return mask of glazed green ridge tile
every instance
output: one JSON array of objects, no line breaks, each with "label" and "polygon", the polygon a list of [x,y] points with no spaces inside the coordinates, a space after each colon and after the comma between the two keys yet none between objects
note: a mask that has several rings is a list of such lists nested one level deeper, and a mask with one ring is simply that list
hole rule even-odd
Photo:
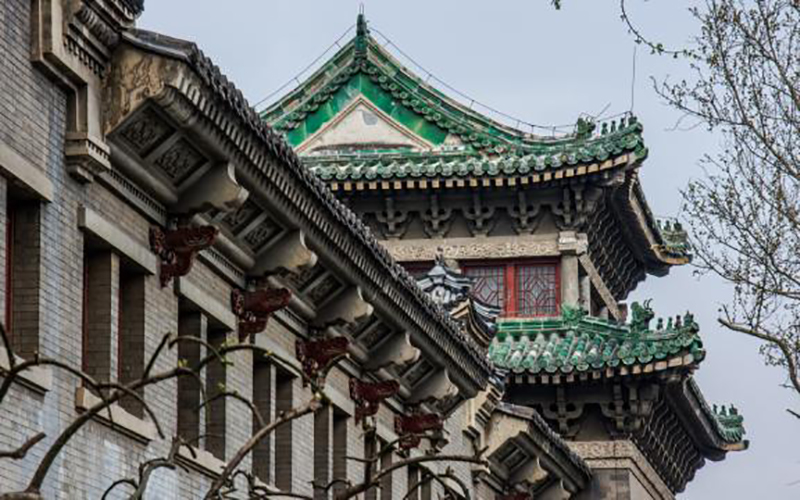
[{"label": "glazed green ridge tile", "polygon": [[731,405],[729,407],[713,405],[713,407],[707,402],[695,380],[692,377],[687,383],[689,391],[693,393],[700,403],[702,411],[713,423],[718,434],[724,442],[731,443],[741,443],[746,432],[744,426],[744,419],[735,406]]},{"label": "glazed green ridge tile", "polygon": [[698,333],[699,329],[691,314],[668,320],[659,319],[657,328],[651,330],[650,325],[653,315],[649,307],[634,303],[632,308],[633,316],[631,323],[622,325],[610,321],[588,317],[579,309],[565,305],[559,317],[520,319],[501,319],[498,323],[498,331],[489,351],[490,359],[496,367],[519,373],[569,373],[648,363],[676,356],[690,355],[693,363],[699,363],[706,355]]}]

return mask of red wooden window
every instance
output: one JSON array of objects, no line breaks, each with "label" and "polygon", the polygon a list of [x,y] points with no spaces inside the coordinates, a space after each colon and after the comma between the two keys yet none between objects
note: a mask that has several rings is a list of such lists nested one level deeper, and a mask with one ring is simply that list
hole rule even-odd
[{"label": "red wooden window", "polygon": [[558,265],[554,262],[480,262],[478,263],[466,263],[463,267],[465,274],[474,278],[473,295],[480,300],[502,308],[502,315],[516,317],[553,316],[559,314],[559,293]]}]

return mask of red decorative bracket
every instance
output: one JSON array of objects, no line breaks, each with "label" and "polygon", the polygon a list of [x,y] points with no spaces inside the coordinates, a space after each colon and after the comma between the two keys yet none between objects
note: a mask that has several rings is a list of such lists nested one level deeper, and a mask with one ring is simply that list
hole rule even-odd
[{"label": "red decorative bracket", "polygon": [[149,236],[151,249],[160,258],[160,283],[163,288],[173,278],[187,275],[191,269],[195,257],[198,252],[211,246],[218,235],[218,229],[212,226],[196,226],[194,227],[183,227],[165,231],[158,227],[151,227]]},{"label": "red decorative bracket", "polygon": [[430,432],[438,432],[442,431],[444,422],[439,414],[431,413],[415,413],[407,415],[397,415],[395,418],[395,432],[400,437],[399,444],[400,448],[405,449],[409,449],[417,447],[421,442],[421,435]]},{"label": "red decorative bracket", "polygon": [[288,289],[280,288],[267,288],[253,291],[243,291],[234,289],[231,294],[231,306],[234,313],[239,319],[239,333],[240,341],[265,329],[269,318],[274,312],[287,306],[291,299],[291,293]]},{"label": "red decorative bracket", "polygon": [[350,392],[351,398],[356,404],[355,422],[358,423],[367,417],[376,415],[378,411],[380,403],[384,400],[397,394],[400,388],[400,384],[396,381],[392,380],[372,383],[370,382],[364,382],[358,379],[352,378],[350,381]]},{"label": "red decorative bracket", "polygon": [[335,338],[312,340],[305,341],[301,339],[297,340],[296,345],[296,353],[297,359],[301,362],[304,373],[311,379],[315,380],[322,374],[326,373],[331,364],[346,354],[349,346],[349,340],[345,337],[333,337]]}]

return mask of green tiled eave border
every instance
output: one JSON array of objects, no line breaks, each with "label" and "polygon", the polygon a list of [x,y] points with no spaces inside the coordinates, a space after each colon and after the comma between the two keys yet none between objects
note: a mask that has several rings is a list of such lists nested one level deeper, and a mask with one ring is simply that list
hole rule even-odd
[{"label": "green tiled eave border", "polygon": [[[698,328],[690,314],[686,314],[683,325],[673,327],[670,321],[666,328],[650,330],[639,325],[619,325],[602,319],[583,316],[577,319],[573,316],[498,321],[498,334],[490,347],[489,356],[496,368],[506,369],[515,373],[548,374],[583,372],[671,361],[673,366],[695,366],[706,356],[698,332]],[[568,307],[568,315],[573,313]],[[663,369],[671,367],[669,363]]]},{"label": "green tiled eave border", "polygon": [[297,127],[289,131],[286,135],[286,139],[293,147],[297,147],[314,134],[346,108],[352,102],[361,95],[387,115],[401,124],[416,135],[436,146],[443,144],[448,134],[447,131],[426,120],[416,113],[403,106],[366,76],[362,74],[356,74],[350,78],[348,82],[340,88],[314,112],[308,114]]}]

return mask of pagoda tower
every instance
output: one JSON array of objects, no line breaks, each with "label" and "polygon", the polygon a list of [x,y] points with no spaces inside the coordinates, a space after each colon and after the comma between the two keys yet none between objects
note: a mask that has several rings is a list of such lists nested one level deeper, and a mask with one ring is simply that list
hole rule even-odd
[{"label": "pagoda tower", "polygon": [[[355,37],[301,84],[260,115],[299,153],[306,167],[366,222],[391,254],[442,304],[471,326],[473,341],[483,346],[495,366],[497,383],[489,389],[491,404],[484,420],[511,427],[521,418],[540,423],[592,470],[588,486],[565,485],[563,475],[549,471],[562,484],[560,498],[594,498],[669,499],[681,492],[706,460],[721,461],[728,452],[747,448],[741,417],[735,408],[709,406],[692,376],[705,357],[698,326],[690,313],[658,320],[648,303],[625,305],[629,293],[648,275],[665,276],[672,266],[687,264],[692,258],[687,236],[678,223],[657,221],[648,207],[638,173],[648,156],[641,122],[630,114],[602,124],[580,117],[571,132],[556,136],[541,136],[504,125],[455,100],[410,71],[372,37],[362,13],[358,18]],[[513,494],[537,496],[536,469],[497,452],[490,475],[474,474],[485,483],[478,498],[508,498]],[[488,435],[480,429],[473,433],[477,446],[484,445]],[[485,320],[492,311],[500,313],[494,321]]]}]

